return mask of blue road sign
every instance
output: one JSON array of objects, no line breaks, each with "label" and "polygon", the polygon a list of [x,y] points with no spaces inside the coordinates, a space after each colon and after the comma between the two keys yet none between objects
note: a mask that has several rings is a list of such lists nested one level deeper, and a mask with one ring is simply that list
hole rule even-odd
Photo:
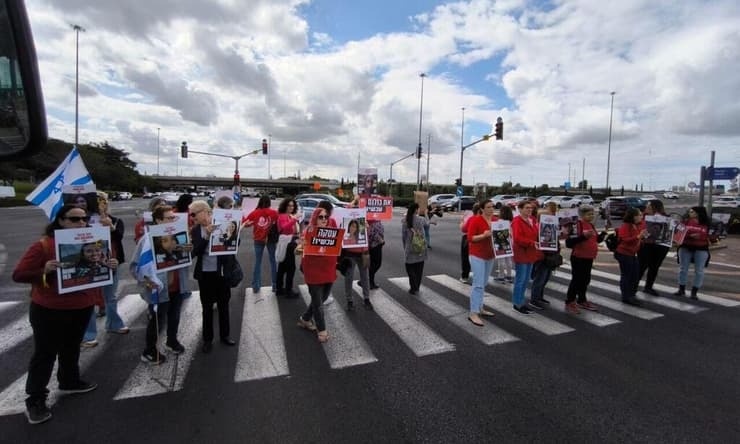
[{"label": "blue road sign", "polygon": [[571,186],[571,182],[570,181],[566,181],[565,183],[564,181],[564,186],[565,190],[569,190]]},{"label": "blue road sign", "polygon": [[740,174],[740,168],[734,167],[707,167],[707,173],[708,179],[713,180],[732,180]]},{"label": "blue road sign", "polygon": [[463,188],[462,186],[458,186],[456,189],[456,196],[459,197],[463,195]]}]

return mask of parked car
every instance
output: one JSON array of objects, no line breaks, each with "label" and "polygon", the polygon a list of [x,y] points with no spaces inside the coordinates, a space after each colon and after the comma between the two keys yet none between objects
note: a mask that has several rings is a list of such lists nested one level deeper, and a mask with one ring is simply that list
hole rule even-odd
[{"label": "parked car", "polygon": [[551,202],[557,203],[558,208],[575,208],[580,205],[580,201],[573,196],[554,196],[543,203],[546,205]]},{"label": "parked car", "polygon": [[303,223],[306,224],[309,222],[313,212],[318,205],[324,199],[312,198],[297,198],[296,202],[298,206],[298,214],[303,216]]},{"label": "parked car", "polygon": [[679,197],[679,195],[677,193],[669,191],[663,193],[663,198],[668,199],[678,199]]},{"label": "parked car", "polygon": [[306,198],[312,198],[329,201],[335,207],[341,207],[343,208],[347,206],[347,203],[340,200],[334,196],[329,194],[317,193],[303,193],[296,196],[296,200]]},{"label": "parked car", "polygon": [[656,200],[657,200],[657,197],[655,195],[650,194],[648,195],[644,195],[640,197],[645,201]]},{"label": "parked car", "polygon": [[716,207],[727,207],[736,208],[740,207],[740,197],[736,196],[721,196],[713,199],[713,205]]},{"label": "parked car", "polygon": [[165,200],[166,204],[172,206],[176,204],[179,197],[179,194],[172,192],[166,192],[168,193],[163,193],[158,196],[159,197]]},{"label": "parked car", "polygon": [[632,207],[637,208],[641,211],[644,211],[646,206],[647,202],[636,196],[618,196],[614,197],[611,197],[604,201],[605,205],[600,208],[600,214],[602,218],[606,218],[606,214],[608,214],[612,217],[623,217],[627,209]]},{"label": "parked car", "polygon": [[539,207],[543,207],[544,206],[544,202],[551,198],[553,196],[549,195],[543,195],[536,198]]},{"label": "parked car", "polygon": [[111,193],[111,197],[110,195],[111,200],[117,201],[124,200],[131,200],[133,196],[130,192],[124,191],[118,191]]},{"label": "parked car", "polygon": [[500,209],[503,205],[507,205],[507,201],[514,199],[518,198],[517,197],[516,195],[509,195],[503,194],[501,195],[496,195],[491,198],[491,200],[493,203],[496,209]]},{"label": "parked car", "polygon": [[446,202],[456,197],[455,194],[436,194],[428,198],[428,206],[430,207],[434,205],[441,205]]},{"label": "parked car", "polygon": [[446,212],[451,211],[458,211],[458,202],[460,205],[460,207],[463,211],[472,209],[477,200],[474,196],[461,196],[460,198],[456,197],[441,204],[442,210]]},{"label": "parked car", "polygon": [[594,199],[589,195],[573,195],[574,198],[579,200],[580,204],[593,205],[594,205]]}]

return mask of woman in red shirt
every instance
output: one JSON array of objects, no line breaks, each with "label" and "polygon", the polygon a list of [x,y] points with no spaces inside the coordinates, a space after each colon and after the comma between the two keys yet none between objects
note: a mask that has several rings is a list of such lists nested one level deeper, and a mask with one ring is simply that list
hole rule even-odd
[{"label": "woman in red shirt", "polygon": [[[12,278],[16,282],[31,284],[31,302],[29,310],[29,318],[33,333],[34,351],[30,361],[26,385],[26,415],[30,424],[38,424],[51,419],[52,414],[46,404],[46,399],[49,392],[47,388],[57,356],[59,366],[57,373],[60,391],[68,393],[85,393],[95,389],[98,384],[81,381],[79,365],[80,345],[96,299],[102,298],[102,291],[100,287],[76,291],[59,296],[57,282],[57,270],[61,264],[56,260],[54,234],[56,230],[86,227],[89,217],[84,209],[68,204],[61,207],[54,219],[47,227],[41,240],[33,243],[20,260],[13,272]],[[118,264],[117,259],[109,259],[108,266],[115,269]]]},{"label": "woman in red shirt", "polygon": [[525,302],[525,293],[529,279],[530,280],[533,264],[542,258],[542,254],[538,248],[538,226],[536,220],[532,215],[535,204],[528,200],[523,200],[518,204],[519,214],[512,222],[511,228],[513,241],[513,260],[515,264],[515,280],[512,295],[513,309],[522,314],[530,314],[531,310],[527,306]]},{"label": "woman in red shirt", "polygon": [[493,313],[485,309],[483,303],[484,291],[493,267],[494,258],[491,222],[497,220],[494,215],[494,204],[489,199],[480,204],[483,214],[472,216],[468,222],[467,234],[469,258],[473,279],[470,297],[470,314],[468,319],[477,326],[484,326],[479,315],[493,316]]},{"label": "woman in red shirt", "polygon": [[276,292],[279,297],[281,295],[287,298],[297,298],[300,294],[293,289],[293,283],[296,266],[295,261],[295,249],[297,245],[296,241],[299,235],[298,220],[299,218],[297,214],[298,207],[294,198],[288,197],[281,202],[278,208],[278,215],[277,224],[280,237],[276,248],[277,254],[283,253],[283,258],[278,264],[276,275]]},{"label": "woman in red shirt", "polygon": [[[304,255],[302,261],[302,269],[304,276],[304,280],[311,296],[311,302],[306,311],[299,318],[297,325],[310,331],[317,331],[318,341],[324,343],[329,339],[322,310],[322,305],[329,296],[336,277],[336,270],[337,256]],[[332,208],[330,203],[322,201],[313,212],[310,223],[305,231],[304,240],[309,243],[312,234],[315,229],[336,226],[330,218]]]},{"label": "woman in red shirt", "polygon": [[269,196],[263,194],[260,198],[256,209],[249,213],[244,220],[244,226],[253,226],[253,234],[255,258],[252,280],[252,289],[254,293],[260,292],[262,278],[261,273],[262,258],[265,247],[267,248],[271,271],[272,292],[276,292],[276,286],[277,264],[275,257],[276,243],[272,243],[268,242],[268,234],[272,225],[277,223],[278,212],[271,208],[271,200]]},{"label": "woman in red shirt", "polygon": [[572,271],[572,277],[567,292],[565,304],[566,312],[573,314],[580,314],[580,308],[597,312],[596,306],[587,300],[586,294],[591,278],[593,262],[598,253],[598,243],[602,242],[606,236],[606,231],[598,232],[593,224],[595,214],[592,205],[581,205],[578,210],[580,219],[577,223],[575,237],[566,238],[566,247],[572,248],[570,260]]},{"label": "woman in red shirt", "polygon": [[703,283],[704,273],[704,269],[709,258],[709,240],[708,236],[709,224],[709,219],[706,210],[703,206],[696,206],[689,209],[688,213],[688,217],[685,223],[686,233],[682,242],[678,249],[678,253],[680,266],[679,279],[679,289],[674,295],[684,296],[689,266],[693,262],[695,272],[694,279],[691,291],[691,299],[698,299],[697,294]]},{"label": "woman in red shirt", "polygon": [[617,248],[614,255],[619,263],[620,269],[620,289],[622,301],[626,304],[637,306],[642,305],[635,297],[637,289],[639,277],[639,262],[637,255],[643,239],[649,234],[642,224],[642,214],[638,208],[628,208],[623,218],[623,223],[617,230],[617,235],[619,240]]}]

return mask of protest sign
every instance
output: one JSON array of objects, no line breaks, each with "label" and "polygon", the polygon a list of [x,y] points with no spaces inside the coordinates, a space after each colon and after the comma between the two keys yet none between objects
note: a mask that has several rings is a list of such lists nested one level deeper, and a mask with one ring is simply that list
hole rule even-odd
[{"label": "protest sign", "polygon": [[56,259],[61,263],[57,270],[58,292],[63,294],[112,284],[113,280],[112,271],[107,264],[111,257],[110,240],[110,229],[102,226],[95,226],[83,228],[55,230],[55,245]]}]

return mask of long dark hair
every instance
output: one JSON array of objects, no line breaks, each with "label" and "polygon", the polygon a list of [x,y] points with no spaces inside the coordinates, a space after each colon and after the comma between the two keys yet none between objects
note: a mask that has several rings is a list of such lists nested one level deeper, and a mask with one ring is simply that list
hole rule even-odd
[{"label": "long dark hair", "polygon": [[662,215],[666,215],[665,211],[664,206],[661,200],[655,199],[649,200],[650,205],[656,213]]},{"label": "long dark hair", "polygon": [[416,203],[412,203],[408,206],[408,210],[405,219],[406,226],[410,229],[413,228],[414,224],[414,217],[417,210],[419,209],[419,205]]},{"label": "long dark hair", "polygon": [[179,196],[176,202],[175,207],[175,211],[179,213],[184,213],[188,212],[188,207],[193,201],[193,196],[188,193],[186,193]]},{"label": "long dark hair", "polygon": [[624,215],[623,218],[623,222],[628,223],[633,223],[635,222],[635,218],[640,212],[640,210],[634,207],[631,207],[626,210]]},{"label": "long dark hair", "polygon": [[279,213],[287,213],[287,209],[289,202],[293,202],[294,205],[292,214],[296,214],[298,207],[296,202],[294,198],[290,197],[288,197],[283,199],[279,205],[278,212]]},{"label": "long dark hair", "polygon": [[59,210],[56,214],[54,220],[44,228],[44,235],[51,237],[54,235],[54,231],[60,229],[64,228],[60,222],[67,214],[70,210],[75,209],[82,209],[77,206],[72,204],[64,204]]},{"label": "long dark hair", "polygon": [[269,196],[267,195],[262,195],[259,199],[258,201],[257,208],[270,208],[271,206],[271,200]]},{"label": "long dark hair", "polygon": [[697,219],[700,224],[708,227],[710,224],[709,218],[705,207],[703,206],[695,206],[690,208],[697,214]]},{"label": "long dark hair", "polygon": [[513,219],[513,210],[507,205],[503,205],[499,210],[499,218],[503,220],[512,221]]}]

